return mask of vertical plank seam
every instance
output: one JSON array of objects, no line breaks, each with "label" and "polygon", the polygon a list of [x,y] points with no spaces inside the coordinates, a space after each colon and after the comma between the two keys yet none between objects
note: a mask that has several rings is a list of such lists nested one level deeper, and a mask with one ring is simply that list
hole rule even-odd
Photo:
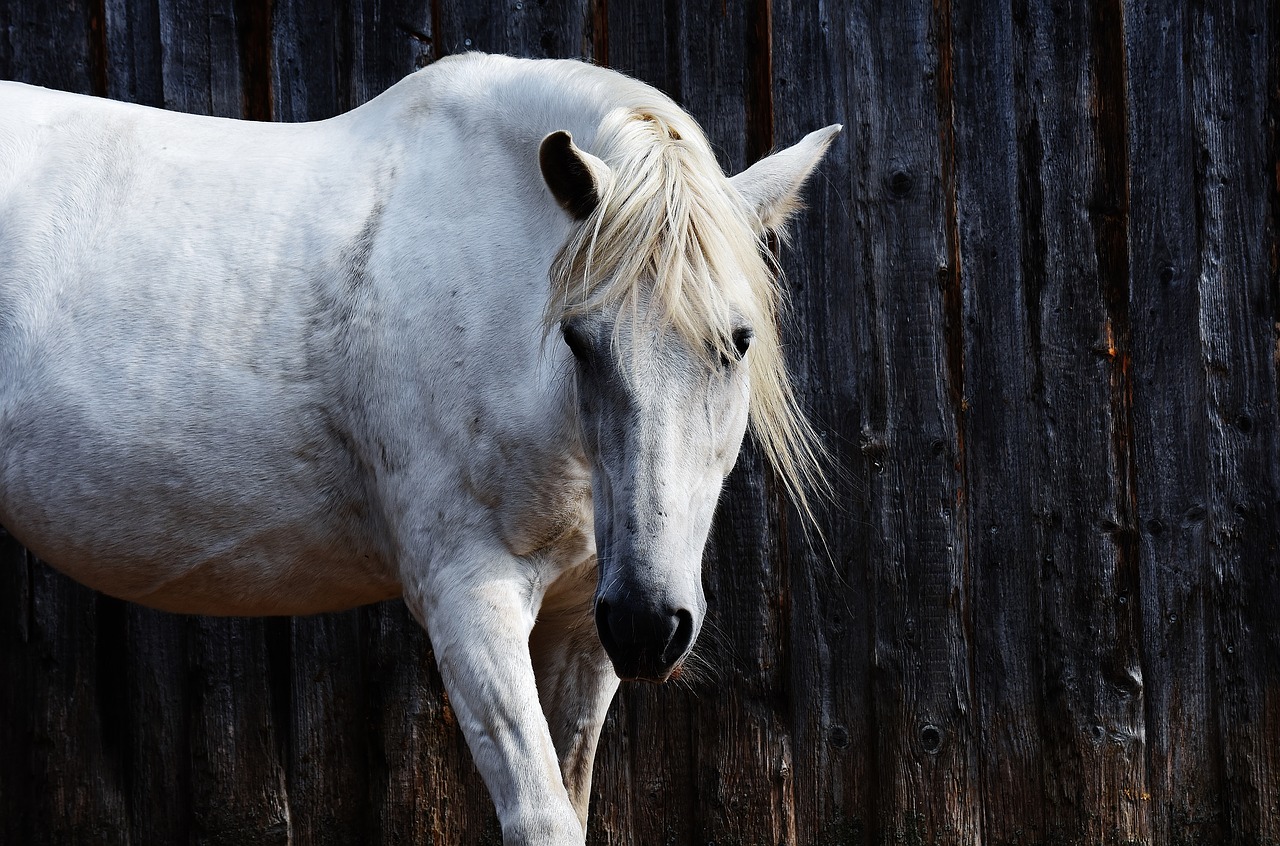
[{"label": "vertical plank seam", "polygon": [[[964,424],[966,404],[964,396],[964,354],[962,312],[963,299],[956,171],[956,157],[954,127],[954,89],[950,0],[935,0],[934,10],[938,24],[939,71],[937,75],[942,188],[944,194],[946,237],[950,265],[943,280],[942,289],[944,334],[947,362],[947,383],[957,442],[956,468],[960,475],[961,485],[957,493],[957,511],[963,510],[967,484],[965,471]],[[966,542],[963,554],[967,565],[967,532],[962,519],[959,523]]]},{"label": "vertical plank seam", "polygon": [[264,620],[263,633],[265,652],[263,658],[267,675],[267,688],[264,692],[268,700],[267,714],[272,722],[273,750],[277,758],[283,784],[281,801],[287,814],[286,822],[292,834],[294,788],[299,774],[296,767],[294,750],[295,710],[299,705],[292,686],[295,674],[293,617],[273,617]]},{"label": "vertical plank seam", "polygon": [[441,0],[431,0],[430,4],[431,44],[432,61],[438,60],[447,54],[447,48],[443,39]]},{"label": "vertical plank seam", "polygon": [[93,676],[95,715],[98,721],[103,762],[114,771],[101,775],[105,790],[120,790],[126,815],[131,810],[129,800],[133,792],[135,768],[132,758],[133,743],[128,696],[133,681],[126,659],[129,649],[124,601],[95,592],[92,597],[94,613],[91,627],[94,652]]},{"label": "vertical plank seam", "polygon": [[362,104],[356,100],[358,96],[355,91],[355,43],[358,26],[355,22],[351,3],[341,3],[335,11],[337,24],[333,46],[335,76],[331,95],[333,100],[326,109],[326,115],[351,110]]},{"label": "vertical plank seam", "polygon": [[[1138,695],[1142,696],[1142,783],[1150,784],[1150,744],[1145,742],[1146,726],[1151,724],[1152,699],[1145,694],[1148,666],[1142,616],[1142,578],[1133,375],[1132,368],[1133,329],[1130,312],[1132,289],[1132,229],[1131,204],[1132,175],[1130,118],[1131,86],[1127,45],[1128,27],[1123,0],[1104,0],[1094,18],[1093,39],[1098,58],[1098,146],[1101,153],[1100,188],[1108,202],[1114,199],[1114,207],[1103,208],[1094,241],[1107,323],[1111,411],[1110,415],[1112,460],[1117,471],[1115,501],[1117,524],[1113,537],[1116,548],[1116,588],[1130,597],[1125,606],[1129,621],[1117,621],[1121,630],[1130,632],[1137,638]],[[1114,73],[1101,72],[1104,67],[1113,68]],[[1114,150],[1115,162],[1107,155]]]},{"label": "vertical plank seam", "polygon": [[682,0],[663,0],[664,44],[664,68],[666,83],[666,94],[678,103],[683,103],[685,82],[683,75],[682,50],[685,40],[683,9]]},{"label": "vertical plank seam", "polygon": [[246,120],[271,121],[274,115],[272,81],[274,0],[235,0],[234,10],[241,79],[242,115]]},{"label": "vertical plank seam", "polygon": [[768,154],[775,145],[773,74],[773,13],[772,0],[756,0],[751,11],[751,25],[747,33],[747,52],[749,64],[747,79],[747,122],[746,165],[751,164]]},{"label": "vertical plank seam", "polygon": [[603,67],[609,67],[608,9],[608,0],[591,0],[589,13],[591,61],[595,65]]},{"label": "vertical plank seam", "polygon": [[[1035,27],[1029,16],[1020,22],[1015,16],[1013,25],[1014,129],[1018,160],[1016,168],[1018,210],[1021,222],[1021,286],[1028,336],[1031,410],[1028,427],[1039,438],[1036,447],[1039,464],[1036,472],[1045,480],[1051,471],[1046,453],[1050,436],[1046,398],[1043,312],[1049,248],[1046,235],[1044,187],[1044,139],[1039,110],[1027,92],[1042,79],[1029,55],[1036,50]],[[1049,616],[1047,583],[1051,576],[1047,562],[1052,550],[1049,525],[1054,510],[1038,483],[1033,483],[1030,506],[1032,518],[1028,536],[1037,576],[1029,598],[1034,600],[1034,656],[1030,669],[1037,677],[1030,680],[1037,705],[1034,726],[1040,742],[1054,734],[1048,718],[1049,705],[1045,690],[1047,670],[1045,629]],[[1041,837],[1054,825],[1048,810],[1050,799],[1046,784],[1046,773],[1043,764],[1036,773]]]},{"label": "vertical plank seam", "polygon": [[106,0],[91,0],[89,7],[89,56],[92,92],[95,96],[107,97],[109,84],[108,72],[109,66],[109,54],[106,27]]},{"label": "vertical plank seam", "polygon": [[[1266,31],[1269,46],[1269,82],[1266,115],[1267,147],[1274,176],[1269,187],[1269,214],[1266,219],[1265,246],[1269,254],[1272,337],[1273,373],[1276,391],[1275,396],[1280,399],[1280,47],[1275,42],[1280,36],[1280,0],[1269,2]],[[1275,709],[1274,696],[1266,696],[1263,707],[1264,726],[1269,723],[1267,711]],[[1275,454],[1274,447],[1271,457],[1272,477],[1276,481],[1275,471],[1280,468],[1280,454]],[[1274,790],[1277,770],[1271,771],[1273,781],[1270,786]],[[1269,411],[1274,415],[1280,415],[1280,408],[1274,407]],[[1265,804],[1261,811],[1266,820],[1269,809]],[[1271,678],[1275,677],[1275,665],[1271,664]],[[1264,646],[1264,655],[1268,652],[1275,653]],[[1276,514],[1274,503],[1270,513]]]},{"label": "vertical plank seam", "polygon": [[26,594],[25,610],[26,614],[25,624],[22,634],[24,644],[31,644],[39,616],[37,606],[36,591],[32,588],[35,572],[40,565],[33,553],[23,546],[23,565],[25,572]]},{"label": "vertical plank seam", "polygon": [[[748,166],[768,154],[775,145],[775,121],[773,79],[773,0],[756,0],[749,8],[749,24],[745,33],[745,51],[748,65],[746,76],[745,118],[747,135],[744,153]],[[773,501],[775,518],[772,528],[779,571],[778,577],[780,592],[777,614],[780,641],[777,650],[780,665],[775,676],[786,683],[783,740],[785,745],[795,729],[795,706],[789,691],[793,668],[791,659],[794,640],[793,634],[791,596],[794,561],[789,523],[788,497],[771,466],[766,462],[763,479],[766,498]],[[774,820],[774,836],[779,845],[796,843],[794,777],[780,776],[777,782],[782,817]],[[774,268],[779,268],[777,239],[769,240]],[[792,766],[791,756],[784,745],[778,767]],[[806,525],[802,542],[809,539],[811,527]]]}]

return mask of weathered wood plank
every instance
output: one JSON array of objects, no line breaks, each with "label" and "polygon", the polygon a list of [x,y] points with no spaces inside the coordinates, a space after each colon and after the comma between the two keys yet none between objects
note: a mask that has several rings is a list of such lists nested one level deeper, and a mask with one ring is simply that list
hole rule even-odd
[{"label": "weathered wood plank", "polygon": [[351,26],[350,14],[356,3],[343,0],[318,0],[314,2],[296,2],[292,0],[276,0],[273,4],[271,71],[273,118],[283,122],[321,120],[350,109],[343,95],[348,88],[351,57],[355,35]]},{"label": "weathered wood plank", "polygon": [[1196,183],[1200,175],[1192,132],[1191,92],[1186,67],[1189,26],[1185,5],[1126,2],[1123,10],[1128,88],[1130,185],[1128,316],[1132,335],[1131,364],[1140,562],[1137,597],[1121,584],[1116,603],[1140,602],[1144,661],[1140,667],[1127,667],[1112,681],[1123,691],[1141,692],[1145,700],[1150,819],[1143,832],[1154,843],[1223,842],[1219,735],[1210,728],[1216,723],[1212,668],[1208,511],[1207,398],[1199,324],[1201,263]]},{"label": "weathered wood plank", "polygon": [[0,670],[5,681],[0,686],[0,766],[0,842],[37,843],[31,832],[29,786],[34,774],[30,766],[31,724],[31,694],[34,670],[31,660],[31,588],[27,552],[6,532],[0,527]]},{"label": "weathered wood plank", "polygon": [[1280,601],[1280,575],[1275,566],[1280,550],[1280,443],[1276,361],[1276,219],[1279,166],[1275,144],[1277,6],[1273,3],[1245,1],[1194,6],[1188,22],[1191,30],[1190,69],[1195,142],[1197,222],[1201,254],[1198,313],[1207,407],[1208,494],[1207,649],[1214,673],[1213,709],[1220,752],[1223,844],[1280,843],[1280,755],[1275,748],[1280,709],[1275,693],[1280,677],[1280,638],[1276,637],[1275,610]]},{"label": "weathered wood plank", "polygon": [[585,32],[590,9],[587,0],[573,0],[569,2],[547,3],[536,0],[471,0],[473,2],[440,4],[435,23],[435,35],[440,56],[476,50],[491,53],[506,53],[533,58],[571,58],[581,56],[584,45],[590,42]]},{"label": "weathered wood plank", "polygon": [[188,650],[189,708],[192,842],[204,846],[229,846],[242,843],[286,844],[291,836],[284,761],[278,735],[289,727],[275,725],[272,680],[281,670],[268,665],[269,621],[262,619],[193,617]]},{"label": "weathered wood plank", "polygon": [[979,768],[982,842],[1010,843],[1043,837],[1040,713],[1042,706],[1035,674],[1042,660],[1035,636],[1040,624],[1040,582],[1035,509],[1044,473],[1033,390],[1032,349],[1023,270],[1021,211],[1018,204],[1018,163],[1013,11],[1009,6],[954,0],[951,6],[953,169],[956,217],[955,232],[962,300],[953,331],[963,332],[960,444],[966,513],[967,616],[973,632],[971,681],[975,697],[973,745]]},{"label": "weathered wood plank", "polygon": [[88,0],[66,0],[54,3],[9,2],[0,3],[0,79],[16,80],[77,93],[105,93],[100,89],[102,52],[97,45],[101,42],[91,28],[91,19],[95,18],[96,5]]},{"label": "weathered wood plank", "polygon": [[957,242],[951,118],[954,106],[950,11],[944,3],[936,10],[912,6],[893,25],[880,27],[874,66],[876,95],[868,154],[871,198],[875,204],[870,233],[879,372],[874,373],[863,415],[864,450],[878,466],[870,477],[874,522],[881,536],[872,548],[873,589],[875,593],[872,696],[880,735],[876,754],[883,779],[878,803],[881,835],[960,843],[980,842],[972,693],[969,591],[964,481],[965,445],[960,436],[964,386],[961,316],[961,270]]},{"label": "weathered wood plank", "polygon": [[115,680],[102,674],[102,644],[99,640],[98,609],[108,602],[45,566],[5,534],[0,539],[0,559],[4,564],[4,597],[7,602],[3,641],[6,648],[4,695],[0,697],[0,749],[4,760],[0,768],[0,842],[51,844],[72,842],[129,843],[126,773],[119,735],[106,728],[112,716],[102,712],[103,690]]},{"label": "weathered wood plank", "polygon": [[276,119],[288,121],[320,119],[349,110],[373,98],[406,75],[439,57],[433,30],[435,23],[432,0],[335,0],[313,3],[298,0],[274,0],[272,38],[272,89]]},{"label": "weathered wood plank", "polygon": [[100,672],[102,645],[98,639],[98,609],[115,601],[100,597],[11,546],[5,563],[17,590],[6,596],[24,605],[14,610],[13,626],[18,658],[13,691],[4,704],[14,710],[5,714],[5,758],[11,757],[1,788],[17,793],[11,807],[13,815],[0,822],[0,832],[17,843],[44,844],[83,842],[122,844],[129,842],[123,749],[110,714],[101,709],[112,679]]},{"label": "weathered wood plank", "polygon": [[788,353],[800,396],[831,455],[829,471],[835,502],[820,512],[824,542],[804,545],[799,525],[788,527],[790,634],[788,688],[790,704],[794,843],[877,843],[881,835],[877,804],[882,779],[877,772],[877,717],[872,706],[873,524],[870,476],[883,466],[874,450],[865,453],[864,422],[870,408],[885,401],[867,374],[883,369],[883,347],[874,322],[876,264],[871,257],[872,218],[880,212],[868,150],[873,143],[869,120],[878,108],[879,84],[871,84],[882,20],[865,6],[841,5],[819,9],[805,2],[769,3],[769,26],[754,28],[758,49],[770,51],[771,67],[754,86],[756,119],[768,125],[751,127],[755,156],[833,122],[845,127],[806,190],[806,206],[792,225],[794,245],[781,251],[781,261],[795,314],[788,328]]},{"label": "weathered wood plank", "polygon": [[1134,592],[1137,569],[1132,482],[1128,313],[1127,188],[1128,171],[1123,46],[1118,6],[1107,2],[1088,6],[1030,3],[1020,23],[1018,77],[1023,227],[1022,266],[1034,370],[1033,390],[1039,402],[1044,469],[1033,503],[1039,522],[1034,548],[1038,561],[1027,566],[1040,580],[1039,661],[1043,836],[1049,843],[1120,844],[1141,840],[1145,827],[1144,717],[1141,690],[1128,681],[1141,662],[1138,602],[1116,603],[1116,594]]},{"label": "weathered wood plank", "polygon": [[605,9],[609,48],[609,66],[621,72],[642,80],[681,102],[679,50],[679,4],[668,0],[661,3],[646,3],[633,0],[609,0]]},{"label": "weathered wood plank", "polygon": [[[845,114],[850,174],[848,207],[856,222],[850,245],[818,241],[821,256],[848,252],[833,274],[824,268],[813,274],[814,284],[855,284],[854,314],[841,315],[855,326],[856,374],[836,370],[856,386],[861,459],[868,486],[869,531],[865,532],[866,589],[874,596],[864,625],[869,625],[871,673],[862,708],[874,757],[866,771],[873,795],[860,804],[868,816],[860,832],[855,816],[848,823],[871,842],[894,837],[943,842],[975,842],[978,836],[975,765],[964,590],[964,522],[957,423],[960,372],[956,355],[959,270],[954,264],[947,173],[943,168],[950,116],[950,67],[946,41],[947,10],[911,3],[887,17],[873,4],[830,5],[812,17],[808,37],[784,37],[775,29],[775,108],[782,128],[792,97],[804,103],[815,56],[838,57],[824,73],[848,97]],[[802,287],[795,295],[810,326],[827,324],[822,297]],[[778,27],[792,18],[777,8]],[[822,50],[827,37],[846,41]],[[831,219],[839,213],[830,200],[825,210]]]},{"label": "weathered wood plank", "polygon": [[127,699],[126,727],[128,744],[125,782],[128,786],[130,833],[134,844],[183,842],[189,840],[192,827],[192,775],[190,737],[191,714],[188,663],[191,638],[195,636],[192,618],[159,612],[126,603],[124,613],[125,634],[118,646],[123,667],[120,677],[111,682]]},{"label": "weathered wood plank", "polygon": [[104,0],[107,62],[107,96],[112,99],[158,107],[165,105],[162,66],[164,47],[161,40],[160,13],[156,0]]},{"label": "weathered wood plank", "polygon": [[291,687],[288,698],[287,791],[293,844],[344,844],[364,840],[370,820],[366,691],[371,681],[365,677],[362,655],[364,642],[361,613],[356,611],[296,618],[289,621],[288,668],[273,667],[274,673],[286,669]]},{"label": "weathered wood plank", "polygon": [[233,0],[156,0],[161,48],[160,73],[164,107],[182,112],[238,118],[244,116],[243,87]]}]

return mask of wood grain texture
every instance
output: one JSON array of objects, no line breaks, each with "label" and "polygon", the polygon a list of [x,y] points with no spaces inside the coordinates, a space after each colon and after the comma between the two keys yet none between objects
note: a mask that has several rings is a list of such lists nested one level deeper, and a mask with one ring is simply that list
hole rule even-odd
[{"label": "wood grain texture", "polygon": [[1199,321],[1202,260],[1196,195],[1200,178],[1192,127],[1191,91],[1185,49],[1191,25],[1187,8],[1133,3],[1124,8],[1129,107],[1130,204],[1128,313],[1130,317],[1136,495],[1140,525],[1138,595],[1119,591],[1116,602],[1138,602],[1143,645],[1143,664],[1127,669],[1112,683],[1144,697],[1149,793],[1138,799],[1150,820],[1145,830],[1154,842],[1223,842],[1220,734],[1209,728],[1216,723],[1213,685],[1208,510],[1209,492],[1207,399]]},{"label": "wood grain texture", "polygon": [[[676,686],[625,685],[608,716],[597,764],[590,844],[861,846],[865,844],[1280,844],[1280,385],[1276,355],[1280,314],[1280,2],[1015,1],[1010,3],[751,0],[739,3],[507,0],[0,0],[0,77],[198,113],[290,121],[324,119],[368,100],[410,71],[465,49],[587,58],[635,75],[676,97],[699,120],[730,173],[828,123],[844,124],[780,255],[792,304],[787,353],[799,394],[829,449],[835,497],[821,508],[821,536],[804,528],[750,443],[728,483],[706,557],[707,623],[694,665]],[[500,843],[498,824],[445,696],[428,639],[399,601],[305,619],[221,620],[166,615],[97,595],[52,572],[0,530],[0,843]]]},{"label": "wood grain texture", "polygon": [[1038,582],[1040,622],[1037,627],[1041,743],[1044,759],[1038,777],[1043,796],[1041,837],[1047,842],[1118,844],[1138,841],[1145,830],[1143,797],[1146,793],[1143,698],[1124,678],[1141,660],[1136,602],[1117,603],[1116,594],[1133,594],[1135,521],[1132,499],[1132,431],[1128,367],[1127,278],[1127,136],[1125,126],[1124,58],[1117,8],[1105,3],[1093,9],[1035,3],[1018,21],[1019,139],[1023,287],[1026,299],[1032,379],[1043,458],[1043,477],[1030,493],[1037,520],[1034,556],[1026,556],[1026,567]]},{"label": "wood grain texture", "polygon": [[1043,709],[1037,677],[1042,660],[1036,636],[1041,622],[1036,502],[1044,472],[1043,455],[1033,435],[1039,424],[1023,251],[1022,217],[1018,199],[1018,157],[1013,9],[988,3],[950,0],[952,162],[955,197],[954,248],[959,261],[960,302],[954,331],[963,335],[961,408],[958,417],[965,505],[964,622],[970,637],[972,745],[981,807],[978,842],[998,845],[1043,837],[1040,713]]},{"label": "wood grain texture", "polygon": [[[1277,286],[1275,190],[1277,170],[1273,112],[1270,138],[1257,130],[1268,123],[1268,98],[1276,98],[1276,3],[1233,3],[1195,7],[1189,17],[1191,106],[1196,153],[1198,245],[1201,257],[1198,306],[1205,389],[1208,554],[1206,610],[1213,689],[1213,728],[1220,746],[1221,797],[1218,804],[1225,843],[1280,843],[1280,799],[1275,788],[1280,769],[1274,718],[1268,718],[1280,679],[1280,657],[1274,611],[1280,598],[1280,526],[1278,461],[1276,343]],[[1258,410],[1263,410],[1265,425],[1256,425]]]}]

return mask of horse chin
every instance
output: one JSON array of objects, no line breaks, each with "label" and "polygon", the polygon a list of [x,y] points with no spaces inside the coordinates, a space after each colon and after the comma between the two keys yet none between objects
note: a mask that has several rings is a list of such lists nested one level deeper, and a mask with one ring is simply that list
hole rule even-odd
[{"label": "horse chin", "polygon": [[677,680],[681,677],[683,670],[683,662],[667,669],[659,671],[644,671],[630,668],[620,669],[615,664],[615,670],[620,680],[630,682],[643,682],[656,685],[660,685],[673,680]]}]

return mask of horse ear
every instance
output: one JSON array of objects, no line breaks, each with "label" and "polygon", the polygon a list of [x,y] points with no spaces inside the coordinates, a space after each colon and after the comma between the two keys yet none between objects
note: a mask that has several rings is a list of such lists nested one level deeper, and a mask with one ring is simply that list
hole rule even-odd
[{"label": "horse ear", "polygon": [[610,170],[603,161],[577,147],[568,131],[560,130],[547,135],[541,143],[539,153],[540,166],[543,177],[556,200],[570,215],[580,220],[589,216],[599,203],[606,183],[610,176]]},{"label": "horse ear", "polygon": [[843,126],[837,124],[810,133],[795,145],[762,159],[741,173],[730,178],[730,182],[756,214],[760,222],[759,231],[777,231],[800,208],[799,191]]}]

